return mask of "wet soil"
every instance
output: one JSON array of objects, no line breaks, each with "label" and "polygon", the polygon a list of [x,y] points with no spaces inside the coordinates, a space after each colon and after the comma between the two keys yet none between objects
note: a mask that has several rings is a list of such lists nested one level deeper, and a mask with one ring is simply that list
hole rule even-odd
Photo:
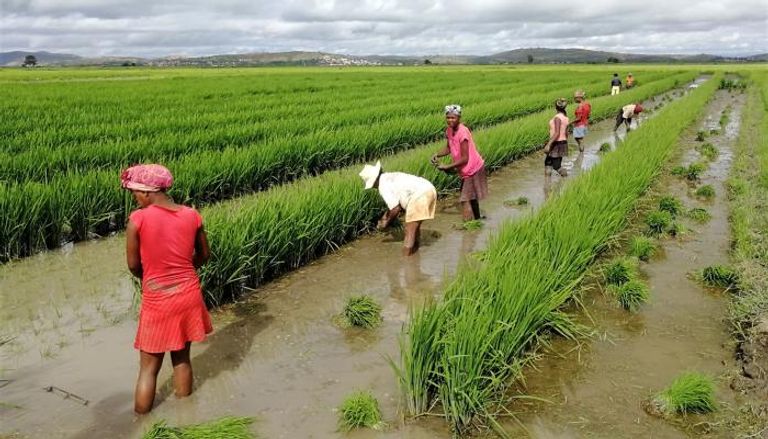
[{"label": "wet soil", "polygon": [[[587,139],[587,151],[581,155],[571,147],[572,176],[565,179],[553,177],[554,185],[545,191],[541,154],[524,158],[490,176],[491,195],[481,206],[488,217],[481,232],[463,232],[455,229],[461,217],[455,198],[440,201],[438,218],[425,224],[422,249],[412,258],[400,257],[401,233],[396,231],[369,236],[263,287],[243,302],[227,306],[213,314],[217,331],[205,342],[193,347],[196,389],[192,397],[176,401],[170,388],[170,366],[161,371],[162,388],[153,415],[139,418],[132,415],[132,397],[138,355],[130,348],[135,329],[130,306],[133,289],[123,266],[123,243],[121,237],[76,245],[60,252],[52,252],[0,267],[0,290],[14,293],[3,295],[1,333],[16,338],[0,347],[2,378],[10,380],[0,390],[2,433],[21,432],[26,436],[51,438],[136,437],[153,421],[162,418],[173,424],[194,423],[229,414],[256,416],[258,433],[270,438],[315,438],[338,437],[336,408],[353,389],[371,389],[379,399],[389,428],[382,432],[360,431],[347,435],[352,438],[385,437],[431,438],[452,436],[439,417],[404,422],[399,419],[396,381],[386,358],[398,358],[397,340],[411,304],[438,293],[443,280],[454,272],[465,255],[483,248],[489,236],[505,220],[529,213],[570,179],[599,161],[598,147],[605,142],[615,145],[619,139],[611,130],[611,120],[594,125]],[[372,332],[341,329],[332,323],[348,296],[368,293],[384,305],[382,325]],[[52,384],[90,401],[86,406],[41,389]],[[506,207],[504,201],[524,196],[530,201],[525,207]]]},{"label": "wet soil", "polygon": [[[727,264],[730,244],[727,200],[724,183],[729,173],[732,160],[732,146],[738,134],[742,98],[731,99],[730,94],[718,92],[700,129],[717,129],[723,109],[731,105],[730,121],[722,134],[713,136],[706,140],[716,146],[720,152],[697,185],[712,184],[718,195],[711,201],[696,199],[693,185],[672,176],[662,177],[653,190],[656,195],[673,195],[682,200],[686,208],[703,207],[711,213],[712,219],[704,225],[683,219],[690,232],[678,238],[664,238],[659,242],[662,252],[648,263],[641,263],[641,272],[651,289],[651,301],[635,314],[625,312],[601,290],[599,283],[590,282],[582,300],[586,312],[581,312],[581,320],[596,329],[595,337],[579,344],[556,339],[544,356],[526,376],[525,392],[549,401],[523,401],[513,407],[517,421],[507,423],[514,437],[527,435],[534,438],[625,438],[736,437],[736,432],[723,428],[722,415],[697,416],[675,419],[662,419],[648,415],[643,408],[645,402],[682,372],[694,370],[716,377],[721,411],[730,413],[737,404],[736,395],[729,390],[726,374],[733,357],[733,347],[726,322],[727,298],[723,292],[702,287],[692,275],[706,266],[717,264]],[[680,145],[684,151],[673,163],[685,165],[701,159],[695,149],[695,130],[690,130]],[[631,233],[639,233],[644,227],[636,224]]]}]

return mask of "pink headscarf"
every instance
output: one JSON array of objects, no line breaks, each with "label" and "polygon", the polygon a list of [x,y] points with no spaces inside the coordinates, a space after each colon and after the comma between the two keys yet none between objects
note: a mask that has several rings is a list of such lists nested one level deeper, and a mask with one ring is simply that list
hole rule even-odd
[{"label": "pink headscarf", "polygon": [[148,192],[156,192],[170,188],[173,183],[173,177],[170,171],[162,165],[156,164],[134,165],[121,173],[121,186],[126,189]]}]

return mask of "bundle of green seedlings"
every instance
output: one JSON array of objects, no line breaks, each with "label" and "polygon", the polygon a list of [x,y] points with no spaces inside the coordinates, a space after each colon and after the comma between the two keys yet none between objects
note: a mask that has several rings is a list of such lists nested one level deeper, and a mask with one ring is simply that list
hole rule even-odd
[{"label": "bundle of green seedlings", "polygon": [[365,328],[369,329],[378,326],[382,320],[381,315],[382,307],[374,299],[366,295],[350,297],[347,301],[342,314],[343,321],[346,326],[351,326]]},{"label": "bundle of green seedlings", "polygon": [[479,220],[467,220],[469,221],[465,221],[459,225],[458,226],[459,230],[472,231],[477,231],[483,228],[485,226],[484,225],[483,221]]},{"label": "bundle of green seedlings", "polygon": [[730,288],[735,287],[738,281],[738,276],[735,270],[731,267],[720,265],[713,265],[705,268],[698,274],[704,284],[711,287],[726,288]]},{"label": "bundle of green seedlings", "polygon": [[[361,161],[411,148],[416,144],[442,137],[442,124],[434,110],[450,100],[443,91],[430,102],[430,112],[418,117],[409,117],[409,112],[385,110],[385,104],[360,107],[377,113],[357,119],[356,123],[335,127],[330,121],[327,127],[309,131],[297,137],[288,128],[284,137],[271,138],[267,144],[257,141],[259,148],[248,142],[229,147],[220,139],[212,141],[219,147],[211,148],[189,146],[174,160],[166,160],[154,153],[158,148],[152,143],[146,147],[151,155],[122,158],[117,162],[124,165],[141,161],[161,161],[174,172],[176,179],[171,194],[177,201],[198,206],[269,188],[276,184],[283,183]],[[49,176],[50,163],[45,158],[50,150],[42,147],[40,157],[23,161],[40,164],[45,171],[39,181],[29,180],[9,183],[6,190],[0,192],[0,205],[10,226],[0,231],[0,262],[48,248],[54,248],[67,241],[81,241],[95,235],[100,236],[122,228],[132,207],[131,198],[114,183],[117,170],[86,166]],[[530,93],[502,99],[494,97],[479,101],[466,115],[466,121],[474,126],[491,125],[528,115],[549,107],[555,98],[584,84],[584,79],[569,78],[555,83],[554,92],[551,85],[530,85]],[[674,86],[691,78],[695,73],[689,71],[661,79],[629,93],[639,100]],[[239,129],[219,134],[228,138],[249,138],[252,125],[241,123]],[[585,87],[590,96],[599,96],[606,93],[594,73]],[[456,101],[474,102],[471,94],[456,96]],[[279,122],[289,127],[306,125],[278,118]],[[336,113],[325,108],[318,113],[336,117]],[[497,87],[486,91],[490,94],[504,92]],[[71,156],[65,152],[60,155],[68,161]],[[383,121],[372,126],[370,121],[375,119]],[[120,146],[133,144],[120,140]]]},{"label": "bundle of green seedlings", "polygon": [[707,138],[708,134],[707,132],[703,130],[699,130],[697,133],[695,140],[701,142],[702,142]]},{"label": "bundle of green seedlings", "polygon": [[529,204],[529,200],[528,198],[524,196],[517,197],[519,198],[504,201],[504,205],[509,207],[518,206],[525,206]]},{"label": "bundle of green seedlings", "polygon": [[653,257],[657,250],[656,244],[652,238],[641,235],[636,235],[631,238],[629,242],[629,255],[645,262],[649,261]]},{"label": "bundle of green seedlings", "polygon": [[709,376],[695,372],[686,372],[674,380],[671,385],[653,397],[651,401],[651,412],[664,416],[684,415],[698,413],[709,413],[715,411],[717,407],[714,396],[715,390],[714,382]]},{"label": "bundle of green seedlings", "polygon": [[339,408],[339,419],[338,423],[341,430],[347,432],[359,428],[369,428],[379,430],[385,427],[382,418],[378,402],[370,391],[358,391],[347,397]]},{"label": "bundle of green seedlings", "polygon": [[182,427],[171,427],[164,421],[159,421],[151,426],[151,427],[142,437],[142,439],[253,439],[256,437],[251,430],[251,425],[253,422],[253,418],[243,417],[224,417],[224,418],[206,423],[199,424]]},{"label": "bundle of green seedlings", "polygon": [[603,269],[603,274],[604,280],[608,287],[608,291],[618,302],[621,307],[630,312],[636,312],[642,304],[647,302],[650,296],[649,288],[639,277],[636,260],[628,258],[616,258],[607,264]]},{"label": "bundle of green seedlings", "polygon": [[671,174],[678,176],[683,177],[692,182],[697,181],[701,178],[701,176],[706,169],[706,166],[702,163],[693,163],[688,166],[677,166],[672,169]]},{"label": "bundle of green seedlings", "polygon": [[711,185],[703,185],[696,190],[695,193],[696,196],[701,198],[708,199],[714,198],[716,194],[714,187]]},{"label": "bundle of green seedlings", "polygon": [[711,161],[716,159],[719,153],[717,148],[711,143],[707,142],[699,145],[696,148],[700,155],[706,159]]},{"label": "bundle of green seedlings", "polygon": [[586,270],[615,234],[624,228],[638,198],[649,186],[675,148],[682,130],[696,120],[717,85],[716,81],[709,81],[665,109],[661,117],[651,119],[629,138],[620,153],[608,155],[588,173],[578,176],[556,196],[549,199],[537,214],[515,221],[506,222],[491,240],[482,261],[464,265],[445,289],[443,299],[415,310],[401,340],[401,356],[397,373],[408,411],[414,415],[427,413],[434,407],[442,408],[443,414],[459,434],[482,422],[501,430],[494,416],[510,384],[519,377],[529,349],[541,332],[558,320],[558,311],[573,295]]},{"label": "bundle of green seedlings", "polygon": [[657,236],[665,232],[671,236],[675,237],[685,234],[688,230],[681,222],[677,220],[678,216],[683,212],[683,205],[681,201],[675,197],[667,195],[663,196],[659,199],[659,209],[648,214],[646,218],[646,223],[648,226],[648,233],[652,235]]},{"label": "bundle of green seedlings", "polygon": [[[200,272],[208,302],[214,305],[228,300],[248,287],[255,287],[265,280],[292,269],[328,252],[370,230],[382,208],[380,196],[374,191],[365,191],[358,176],[359,168],[355,166],[338,171],[327,172],[316,177],[301,179],[290,184],[207,208],[202,211],[211,245],[212,259]],[[520,118],[490,129],[475,131],[474,137],[490,172],[526,154],[538,150],[547,138],[546,127],[552,111],[545,111]],[[430,164],[430,156],[445,144],[437,142],[397,154],[383,160],[383,171],[399,171],[421,176],[431,181],[442,194],[458,189],[460,182],[455,176],[445,174]],[[611,97],[592,99],[592,121],[613,117],[617,102]],[[673,80],[667,84],[649,84],[621,95],[623,100],[630,102],[651,96],[674,84]]]},{"label": "bundle of green seedlings", "polygon": [[609,152],[610,152],[612,148],[611,149],[611,144],[607,142],[603,142],[605,143],[602,143],[599,149],[599,152],[604,152],[602,153]]},{"label": "bundle of green seedlings", "polygon": [[705,208],[693,208],[689,210],[686,214],[686,216],[700,223],[705,223],[711,219],[711,215]]}]

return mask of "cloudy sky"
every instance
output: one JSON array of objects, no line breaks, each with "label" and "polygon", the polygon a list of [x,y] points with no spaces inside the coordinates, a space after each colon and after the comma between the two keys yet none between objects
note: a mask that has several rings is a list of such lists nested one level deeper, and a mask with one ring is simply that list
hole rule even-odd
[{"label": "cloudy sky", "polygon": [[0,50],[48,50],[89,56],[105,55],[159,56],[295,50],[313,50],[355,54],[391,54],[414,55],[445,54],[487,54],[522,47],[571,47],[639,53],[688,53],[749,54],[768,52],[768,2],[764,0],[726,0],[704,1],[662,0],[549,0],[529,1],[507,0],[0,0]]}]

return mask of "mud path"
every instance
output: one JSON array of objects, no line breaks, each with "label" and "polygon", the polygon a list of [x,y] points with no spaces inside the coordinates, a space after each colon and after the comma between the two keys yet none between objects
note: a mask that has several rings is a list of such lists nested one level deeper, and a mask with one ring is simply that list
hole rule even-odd
[{"label": "mud path", "polygon": [[[214,314],[216,331],[206,343],[193,347],[197,391],[187,400],[174,400],[169,388],[170,367],[165,366],[159,381],[165,383],[153,416],[141,418],[132,416],[132,395],[138,357],[131,348],[135,327],[130,309],[132,288],[123,268],[122,238],[78,245],[61,252],[43,254],[5,267],[0,272],[0,290],[14,292],[6,301],[0,334],[15,334],[16,340],[2,348],[2,377],[12,380],[0,391],[0,400],[15,407],[0,406],[4,431],[19,431],[30,437],[135,437],[155,419],[164,418],[173,424],[197,422],[228,414],[257,416],[257,429],[265,438],[314,438],[337,437],[335,408],[353,389],[368,388],[379,398],[390,429],[384,432],[358,431],[349,437],[398,437],[421,438],[450,437],[450,433],[440,418],[401,425],[397,417],[397,391],[394,375],[384,356],[398,357],[397,338],[411,302],[438,293],[444,277],[453,273],[465,254],[484,248],[488,236],[505,220],[528,213],[543,203],[548,192],[558,190],[566,180],[553,178],[554,186],[545,192],[542,157],[537,153],[494,173],[490,178],[491,196],[481,206],[488,218],[481,232],[462,232],[454,229],[461,217],[454,198],[440,201],[437,219],[425,224],[423,246],[417,257],[400,258],[401,236],[397,233],[371,235],[265,286],[243,302],[226,307]],[[384,305],[384,323],[371,333],[338,329],[331,322],[349,295],[370,294]],[[614,145],[619,139],[612,132],[613,120],[593,125],[584,155],[571,148],[572,177],[600,161],[599,147],[604,141]],[[53,384],[91,401],[86,407],[40,390]],[[522,196],[530,200],[527,207],[505,207],[504,201]]]},{"label": "mud path", "polygon": [[[643,401],[669,384],[680,373],[691,369],[717,377],[718,388],[717,398],[724,412],[733,406],[733,395],[724,376],[733,360],[733,348],[726,324],[727,300],[720,292],[703,287],[689,275],[712,264],[728,264],[729,242],[728,206],[724,182],[728,176],[732,160],[732,147],[738,135],[743,96],[732,98],[725,92],[719,92],[707,110],[707,116],[699,130],[719,129],[719,118],[726,106],[732,108],[729,122],[721,134],[705,139],[719,149],[719,155],[703,176],[701,184],[713,184],[717,194],[712,201],[697,200],[689,183],[675,177],[663,175],[653,191],[661,195],[671,194],[679,198],[687,208],[704,207],[713,217],[706,225],[683,219],[690,232],[681,238],[661,238],[661,252],[648,263],[641,264],[641,272],[651,288],[651,301],[633,316],[618,308],[613,300],[600,293],[597,285],[583,299],[596,331],[596,336],[580,345],[560,340],[554,342],[551,348],[527,375],[527,393],[551,401],[522,403],[513,408],[524,428],[511,421],[508,425],[514,435],[528,435],[534,438],[668,438],[691,437],[735,437],[733,432],[718,428],[719,415],[691,416],[685,421],[670,422],[647,415],[642,408]],[[681,143],[683,151],[672,163],[686,165],[701,159],[696,151],[695,130],[690,130]],[[589,317],[582,312],[582,320],[589,323]]]}]

